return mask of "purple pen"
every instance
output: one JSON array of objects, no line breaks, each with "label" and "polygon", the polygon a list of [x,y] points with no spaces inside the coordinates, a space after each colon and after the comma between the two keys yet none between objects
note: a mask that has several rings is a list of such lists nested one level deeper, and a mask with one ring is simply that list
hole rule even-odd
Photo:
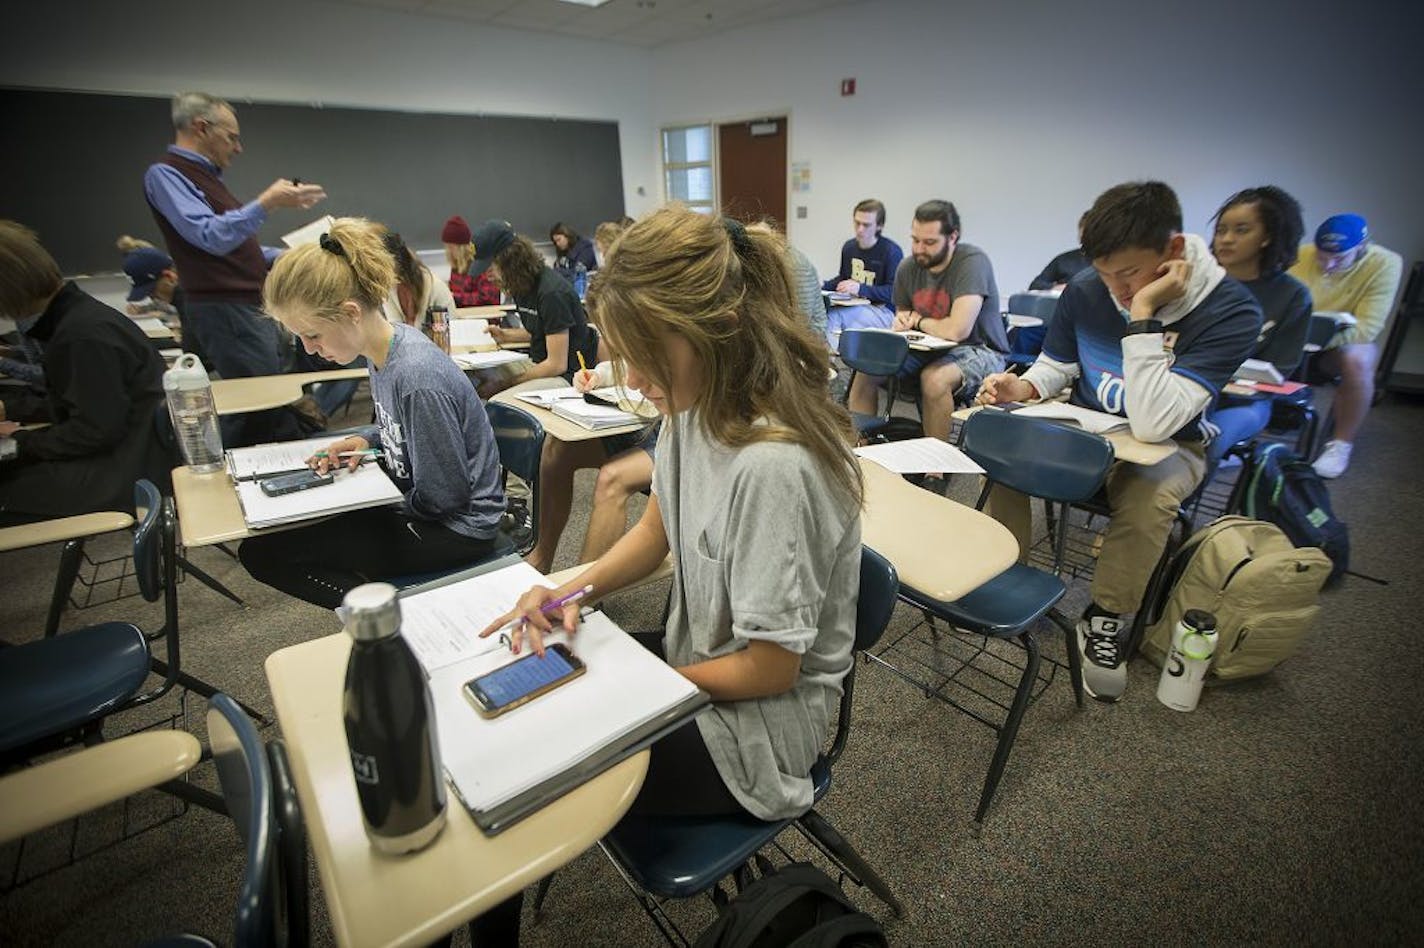
[{"label": "purple pen", "polygon": [[[544,604],[539,611],[546,614],[553,612],[572,602],[579,600],[593,591],[593,585],[587,585],[562,597]],[[522,616],[506,623],[494,631],[502,632],[513,627],[518,624],[527,621]]]}]

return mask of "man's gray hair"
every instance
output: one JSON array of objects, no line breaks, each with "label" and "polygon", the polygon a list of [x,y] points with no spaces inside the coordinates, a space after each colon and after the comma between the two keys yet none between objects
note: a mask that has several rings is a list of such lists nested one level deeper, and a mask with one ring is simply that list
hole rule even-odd
[{"label": "man's gray hair", "polygon": [[173,97],[171,110],[172,119],[175,130],[187,130],[195,119],[213,119],[217,110],[224,108],[233,111],[229,102],[202,92],[184,92]]}]

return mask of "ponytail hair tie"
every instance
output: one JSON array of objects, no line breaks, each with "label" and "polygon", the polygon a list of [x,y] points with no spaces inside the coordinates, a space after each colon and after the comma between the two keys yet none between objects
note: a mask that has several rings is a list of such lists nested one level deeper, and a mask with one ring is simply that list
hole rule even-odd
[{"label": "ponytail hair tie", "polygon": [[331,237],[329,233],[322,233],[319,239],[319,245],[323,250],[336,256],[345,258],[346,254],[341,244]]},{"label": "ponytail hair tie", "polygon": [[722,225],[727,232],[736,253],[740,256],[744,256],[751,250],[751,241],[744,226],[741,222],[729,217],[722,217]]}]

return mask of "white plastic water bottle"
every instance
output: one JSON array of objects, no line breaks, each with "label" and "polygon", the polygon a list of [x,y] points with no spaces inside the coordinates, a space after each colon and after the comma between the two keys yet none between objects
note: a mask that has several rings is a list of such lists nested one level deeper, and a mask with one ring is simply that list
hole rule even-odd
[{"label": "white plastic water bottle", "polygon": [[195,354],[185,353],[164,373],[163,382],[168,406],[176,437],[185,463],[198,473],[213,473],[222,467],[223,449],[218,419],[211,386],[206,369]]},{"label": "white plastic water bottle", "polygon": [[1215,652],[1217,641],[1216,619],[1212,613],[1201,610],[1188,610],[1174,628],[1170,647],[1159,680],[1157,695],[1160,702],[1172,709],[1185,712],[1193,711],[1198,704],[1205,677]]}]

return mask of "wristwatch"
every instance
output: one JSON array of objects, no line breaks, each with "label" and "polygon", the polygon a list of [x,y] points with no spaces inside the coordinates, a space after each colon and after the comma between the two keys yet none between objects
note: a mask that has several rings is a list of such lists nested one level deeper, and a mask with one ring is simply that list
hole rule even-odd
[{"label": "wristwatch", "polygon": [[1123,335],[1161,333],[1164,329],[1163,322],[1154,318],[1130,321],[1124,329]]},{"label": "wristwatch", "polygon": [[923,315],[918,316],[914,325],[914,330],[917,332],[922,332],[922,328],[921,328],[924,317]]}]

